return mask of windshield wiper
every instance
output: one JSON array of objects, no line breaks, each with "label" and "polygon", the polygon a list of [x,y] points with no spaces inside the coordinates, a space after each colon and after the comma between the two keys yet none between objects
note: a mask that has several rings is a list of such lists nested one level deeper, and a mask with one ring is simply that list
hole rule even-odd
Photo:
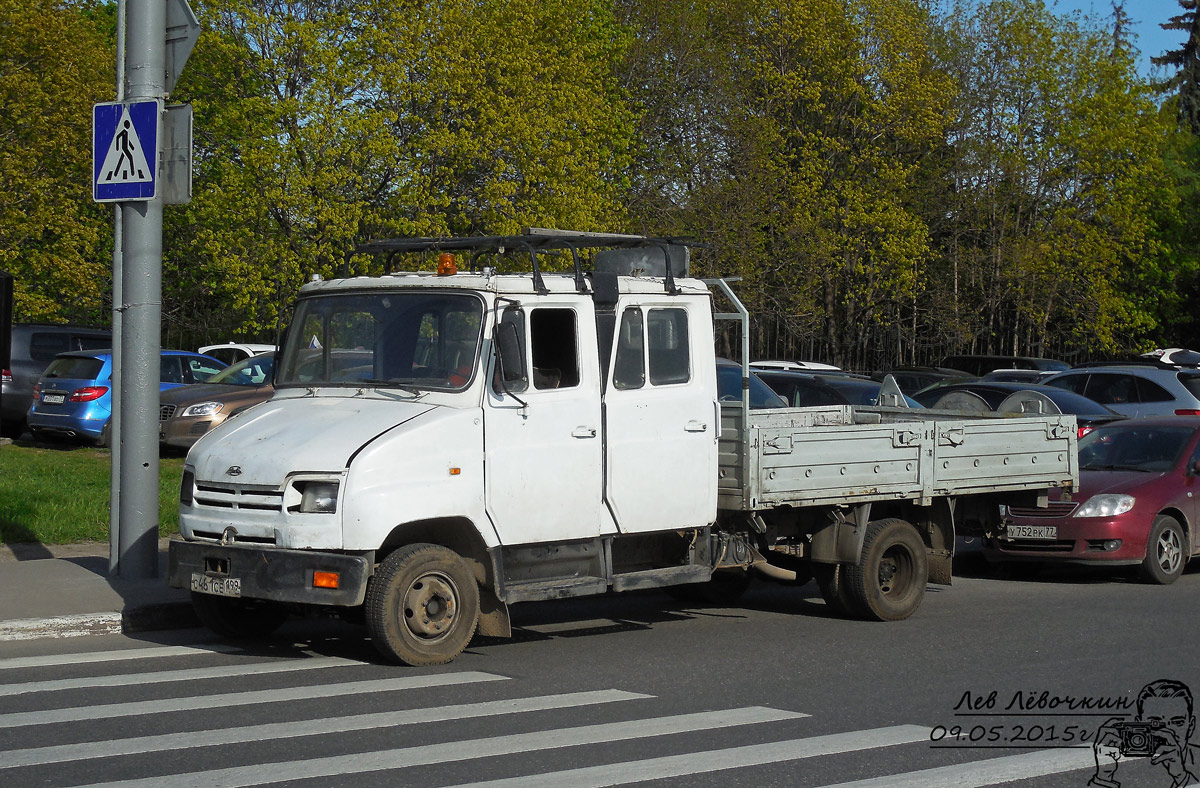
[{"label": "windshield wiper", "polygon": [[426,392],[416,388],[407,381],[396,379],[366,379],[358,382],[364,385],[371,386],[382,386],[386,387],[397,388],[416,397],[424,396]]}]

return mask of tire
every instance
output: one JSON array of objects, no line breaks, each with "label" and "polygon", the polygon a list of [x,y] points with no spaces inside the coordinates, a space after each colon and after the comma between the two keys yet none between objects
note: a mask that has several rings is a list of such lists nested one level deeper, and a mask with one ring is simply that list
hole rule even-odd
[{"label": "tire", "polygon": [[193,592],[191,596],[193,608],[202,624],[223,637],[234,639],[247,639],[267,636],[280,627],[288,617],[287,611],[277,604],[260,600],[234,599]]},{"label": "tire", "polygon": [[1140,572],[1141,577],[1145,582],[1162,585],[1174,583],[1182,574],[1190,555],[1187,536],[1179,522],[1172,517],[1165,515],[1158,515],[1153,522],[1147,544],[1147,553],[1143,561]]},{"label": "tire", "polygon": [[450,549],[432,544],[418,543],[403,547],[388,555],[372,578],[368,588],[365,603],[366,622],[373,644],[382,655],[390,660],[413,666],[427,666],[449,663],[465,649],[474,634],[479,616],[479,591],[473,574],[457,554]]},{"label": "tire", "polygon": [[865,537],[861,562],[845,567],[843,582],[853,612],[864,618],[883,621],[901,620],[908,617],[920,606],[928,581],[928,563],[926,546],[914,527],[907,522],[896,518],[889,518],[870,523]]},{"label": "tire", "polygon": [[747,570],[733,569],[713,571],[710,581],[672,586],[667,586],[664,590],[675,599],[690,603],[700,603],[718,606],[729,606],[737,603],[747,590],[752,582],[751,574]]},{"label": "tire", "polygon": [[825,603],[832,613],[840,617],[846,617],[855,618],[860,616],[855,607],[853,601],[846,593],[844,576],[846,568],[841,565],[837,564],[813,563],[813,574]]}]

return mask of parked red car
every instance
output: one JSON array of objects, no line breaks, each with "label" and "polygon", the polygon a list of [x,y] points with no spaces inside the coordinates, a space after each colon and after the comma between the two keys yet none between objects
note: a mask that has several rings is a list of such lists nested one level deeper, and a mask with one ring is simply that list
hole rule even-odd
[{"label": "parked red car", "polygon": [[1138,566],[1143,580],[1164,585],[1176,581],[1200,545],[1195,529],[1200,517],[1200,416],[1168,416],[1124,420],[1100,426],[1079,441],[1080,481],[1078,492],[1053,491],[1048,509],[1012,508],[1006,511],[1004,533],[985,544],[985,557],[996,562],[1024,561],[1092,563],[1113,566]]}]

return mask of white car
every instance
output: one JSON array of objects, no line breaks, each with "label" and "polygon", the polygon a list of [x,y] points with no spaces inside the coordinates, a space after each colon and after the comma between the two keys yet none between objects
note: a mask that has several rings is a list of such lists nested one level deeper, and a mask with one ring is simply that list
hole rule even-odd
[{"label": "white car", "polygon": [[197,352],[214,357],[230,365],[259,354],[273,352],[276,348],[274,344],[252,343],[239,343],[229,342],[202,347]]},{"label": "white car", "polygon": [[807,361],[791,361],[765,360],[749,362],[750,369],[778,371],[815,371],[819,370],[830,371],[839,371],[840,367],[823,363]]}]

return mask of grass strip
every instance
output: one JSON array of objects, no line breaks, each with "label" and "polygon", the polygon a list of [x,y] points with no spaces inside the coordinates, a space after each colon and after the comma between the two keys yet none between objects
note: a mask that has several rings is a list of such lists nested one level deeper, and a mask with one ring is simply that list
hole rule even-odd
[{"label": "grass strip", "polygon": [[[110,451],[88,447],[51,447],[11,444],[0,446],[0,544],[24,543],[65,544],[89,541],[109,541]],[[178,491],[181,483],[183,459],[164,457],[160,460],[159,508],[159,536],[166,537],[178,532]]]}]

